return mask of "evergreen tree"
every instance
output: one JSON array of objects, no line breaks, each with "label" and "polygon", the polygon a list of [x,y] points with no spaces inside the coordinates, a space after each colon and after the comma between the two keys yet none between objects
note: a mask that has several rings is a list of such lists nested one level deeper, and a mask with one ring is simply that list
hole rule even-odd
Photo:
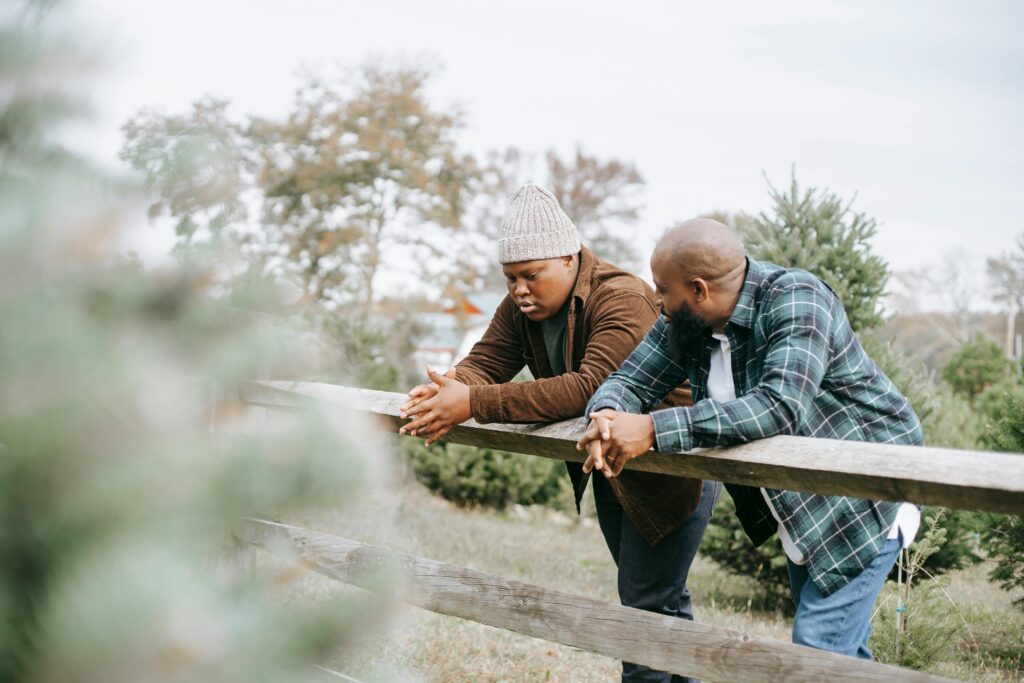
[{"label": "evergreen tree", "polygon": [[943,369],[943,377],[955,392],[972,401],[990,387],[1009,375],[1013,369],[1013,362],[1007,359],[997,343],[984,336],[978,336],[963,345],[960,349]]},{"label": "evergreen tree", "polygon": [[873,328],[882,323],[881,302],[889,276],[888,266],[881,257],[873,253],[869,242],[876,232],[876,221],[867,215],[852,210],[852,200],[845,201],[836,194],[811,188],[800,191],[794,172],[788,192],[784,193],[769,184],[769,191],[773,204],[771,211],[760,213],[744,225],[741,235],[748,253],[757,259],[769,261],[785,267],[799,267],[817,275],[833,289],[843,303],[852,326],[857,331]]},{"label": "evergreen tree", "polygon": [[367,436],[355,428],[346,436],[336,416],[298,415],[272,431],[245,432],[245,408],[229,388],[255,373],[263,359],[282,353],[244,311],[264,302],[268,292],[239,289],[228,294],[211,284],[215,265],[197,262],[154,274],[117,255],[117,213],[122,199],[117,186],[53,141],[60,126],[76,121],[77,93],[65,92],[66,68],[77,67],[73,36],[54,36],[48,20],[57,2],[14,2],[0,16],[0,255],[0,584],[0,681],[304,681],[317,675],[313,666],[327,651],[354,638],[380,613],[379,600],[353,602],[350,597],[315,605],[286,607],[274,587],[281,577],[257,575],[250,580],[218,581],[212,562],[231,541],[231,529],[240,516],[260,511],[276,516],[293,506],[332,505],[359,492],[367,467],[354,443]]}]

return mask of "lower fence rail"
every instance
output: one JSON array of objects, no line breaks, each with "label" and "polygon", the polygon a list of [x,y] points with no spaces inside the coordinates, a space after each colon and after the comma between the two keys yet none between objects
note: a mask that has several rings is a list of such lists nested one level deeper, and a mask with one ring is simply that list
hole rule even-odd
[{"label": "lower fence rail", "polygon": [[710,681],[790,682],[851,681],[947,681],[929,674],[843,656],[793,644],[586,598],[285,524],[253,518],[244,520],[235,533],[239,539],[273,553],[296,554],[303,564],[329,578],[369,590],[379,589],[380,583],[373,579],[383,573],[399,572],[404,586],[401,600],[418,607],[662,670]]}]

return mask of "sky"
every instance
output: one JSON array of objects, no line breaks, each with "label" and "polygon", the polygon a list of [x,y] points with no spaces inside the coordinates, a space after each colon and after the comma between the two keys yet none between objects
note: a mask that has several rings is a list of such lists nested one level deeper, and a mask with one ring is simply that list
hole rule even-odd
[{"label": "sky", "polygon": [[[785,187],[792,167],[801,183],[857,198],[853,207],[876,218],[880,228],[872,246],[897,270],[938,265],[951,256],[981,272],[985,258],[1011,249],[1024,225],[1024,2],[1008,1],[829,2],[564,2],[521,0],[513,4],[402,0],[347,2],[340,0],[178,0],[172,4],[129,0],[73,0],[71,7],[108,59],[104,75],[92,89],[97,115],[81,146],[102,163],[116,164],[123,122],[145,106],[173,114],[207,93],[228,99],[238,113],[280,116],[288,110],[303,69],[328,74],[371,58],[423,62],[438,68],[428,91],[437,106],[457,106],[464,112],[463,148],[474,153],[511,146],[538,151],[553,147],[568,155],[580,144],[590,154],[633,161],[646,179],[645,206],[636,241],[645,254],[666,226],[711,210],[758,212],[769,207],[767,180]],[[163,253],[172,242],[168,227],[156,225],[139,233],[139,250]]]}]

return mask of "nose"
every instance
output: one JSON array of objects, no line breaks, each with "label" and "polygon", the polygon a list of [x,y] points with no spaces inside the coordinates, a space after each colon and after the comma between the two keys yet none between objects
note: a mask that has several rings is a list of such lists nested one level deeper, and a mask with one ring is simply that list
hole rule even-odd
[{"label": "nose", "polygon": [[516,297],[521,298],[525,297],[529,294],[529,290],[527,286],[525,281],[519,279],[514,286],[514,293]]}]

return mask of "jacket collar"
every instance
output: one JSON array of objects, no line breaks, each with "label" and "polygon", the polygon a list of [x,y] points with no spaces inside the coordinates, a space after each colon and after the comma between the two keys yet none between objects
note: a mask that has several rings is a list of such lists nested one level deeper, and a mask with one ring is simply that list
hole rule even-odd
[{"label": "jacket collar", "polygon": [[747,265],[746,276],[733,312],[729,319],[729,323],[741,326],[748,329],[754,327],[756,295],[767,275],[768,271],[764,264],[750,257],[746,257]]},{"label": "jacket collar", "polygon": [[581,306],[585,305],[590,293],[592,289],[592,282],[596,268],[600,261],[586,246],[581,246],[581,250],[579,256],[579,269],[574,287],[569,298],[579,298]]}]

